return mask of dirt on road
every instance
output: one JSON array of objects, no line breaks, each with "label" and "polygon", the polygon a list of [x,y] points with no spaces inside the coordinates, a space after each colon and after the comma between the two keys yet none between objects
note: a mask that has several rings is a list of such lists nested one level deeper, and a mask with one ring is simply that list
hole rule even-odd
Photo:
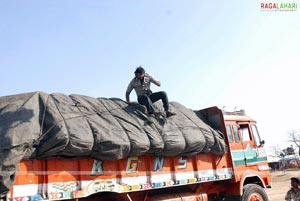
[{"label": "dirt on road", "polygon": [[290,188],[290,178],[293,177],[299,177],[300,179],[300,170],[293,170],[289,171],[281,172],[282,171],[274,172],[272,174],[272,188],[270,189],[266,189],[266,191],[268,195],[270,201],[282,201],[286,200],[284,199],[287,192]]}]

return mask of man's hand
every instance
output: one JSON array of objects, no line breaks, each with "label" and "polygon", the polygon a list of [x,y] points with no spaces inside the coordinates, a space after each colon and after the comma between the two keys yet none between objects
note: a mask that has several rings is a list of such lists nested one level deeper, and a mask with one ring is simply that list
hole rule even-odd
[{"label": "man's hand", "polygon": [[161,86],[161,82],[160,81],[157,81],[153,83],[159,87]]}]

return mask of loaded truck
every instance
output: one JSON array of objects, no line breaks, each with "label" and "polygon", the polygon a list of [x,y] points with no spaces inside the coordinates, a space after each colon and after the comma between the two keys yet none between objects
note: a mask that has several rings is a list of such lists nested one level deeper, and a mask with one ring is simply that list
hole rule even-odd
[{"label": "loaded truck", "polygon": [[209,152],[193,154],[191,157],[184,154],[165,155],[161,154],[145,154],[123,157],[113,160],[97,159],[93,157],[62,157],[36,158],[28,160],[21,160],[18,164],[13,184],[6,193],[2,195],[2,200],[13,200],[18,201],[35,200],[118,200],[139,201],[143,200],[179,201],[184,200],[188,201],[227,200],[258,201],[267,201],[268,197],[264,189],[271,187],[271,180],[264,143],[260,136],[256,125],[256,121],[246,115],[244,111],[227,112],[216,107],[211,107],[197,111],[197,117],[208,125],[222,134],[226,149],[224,153],[220,155]]}]

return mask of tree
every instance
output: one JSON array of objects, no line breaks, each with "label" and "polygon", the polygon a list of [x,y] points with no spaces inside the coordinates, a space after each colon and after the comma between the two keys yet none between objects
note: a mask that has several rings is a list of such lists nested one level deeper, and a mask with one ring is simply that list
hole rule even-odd
[{"label": "tree", "polygon": [[289,155],[293,155],[295,154],[295,150],[293,146],[294,145],[291,145],[288,147],[284,149],[281,149],[279,145],[275,145],[277,146],[272,146],[271,148],[273,153],[274,153],[275,156],[280,157],[284,157]]},{"label": "tree", "polygon": [[293,146],[294,145],[290,145],[290,147],[286,147],[288,148],[281,150],[285,153],[286,157],[288,155],[295,155],[295,150]]},{"label": "tree", "polygon": [[288,140],[293,143],[295,144],[298,149],[298,153],[300,156],[300,130],[291,130],[289,131],[288,132]]}]

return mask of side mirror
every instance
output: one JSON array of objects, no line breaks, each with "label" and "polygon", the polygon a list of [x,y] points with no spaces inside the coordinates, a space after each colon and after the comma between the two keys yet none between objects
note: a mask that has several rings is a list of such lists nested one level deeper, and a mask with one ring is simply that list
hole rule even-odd
[{"label": "side mirror", "polygon": [[265,141],[263,140],[262,141],[261,139],[260,144],[262,147],[265,143]]}]

